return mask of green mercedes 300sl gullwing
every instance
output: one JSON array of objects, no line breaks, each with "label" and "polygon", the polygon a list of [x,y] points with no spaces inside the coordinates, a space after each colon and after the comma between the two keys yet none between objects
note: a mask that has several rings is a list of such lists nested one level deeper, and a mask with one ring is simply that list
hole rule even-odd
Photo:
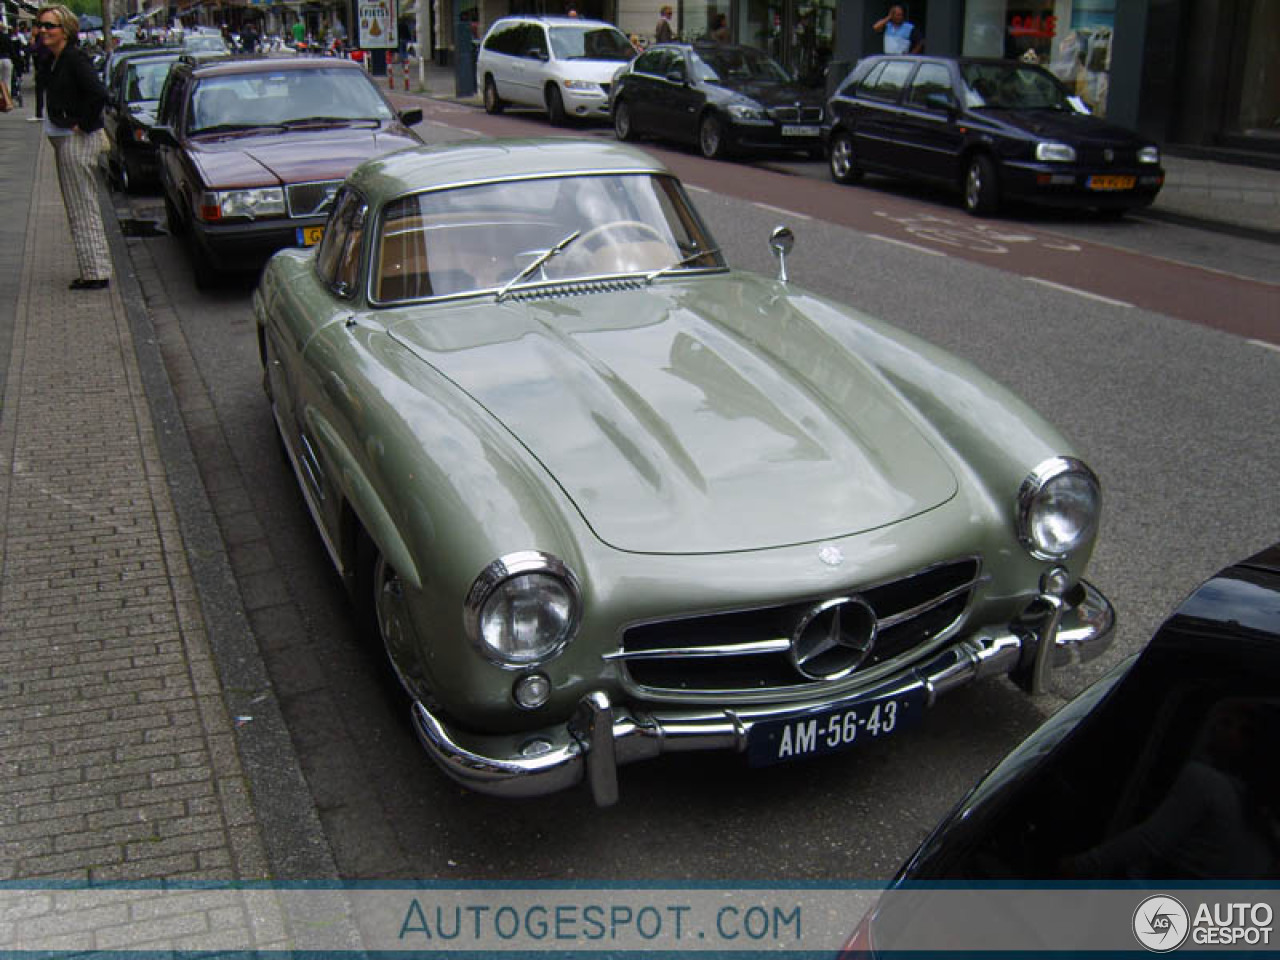
[{"label": "green mercedes 300sl gullwing", "polygon": [[466,787],[507,797],[547,793],[587,780],[599,804],[617,799],[617,766],[672,751],[728,750],[759,766],[826,753],[907,728],[943,693],[976,678],[1005,673],[1031,692],[1042,688],[1049,668],[1099,653],[1111,639],[1113,608],[1082,576],[1099,526],[1099,481],[1055,430],[998,384],[932,345],[787,283],[788,230],[774,231],[779,279],[730,270],[676,178],[655,159],[621,144],[563,140],[491,141],[411,149],[363,163],[344,183],[318,248],[282,251],[272,259],[253,298],[268,396],[303,494],[333,561],[358,601],[368,604],[392,667],[411,697],[413,724],[429,755]]}]

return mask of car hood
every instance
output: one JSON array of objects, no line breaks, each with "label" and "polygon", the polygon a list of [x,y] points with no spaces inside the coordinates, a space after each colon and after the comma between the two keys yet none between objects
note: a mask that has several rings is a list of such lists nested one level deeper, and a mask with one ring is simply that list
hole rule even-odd
[{"label": "car hood", "polygon": [[366,127],[328,127],[317,129],[297,129],[282,133],[240,133],[188,140],[193,162],[199,167],[204,183],[214,188],[225,186],[272,186],[282,183],[342,179],[365,160],[407,147],[420,146],[422,142],[398,124],[378,129]]},{"label": "car hood", "polygon": [[686,282],[660,282],[640,290],[475,304],[418,310],[394,324],[389,333],[486,408],[543,464],[601,540],[621,550],[649,553],[704,553],[758,549],[851,535],[904,520],[940,505],[956,494],[957,478],[893,393],[870,368],[840,348],[808,315],[810,305],[832,320],[832,307],[762,279],[731,275]]},{"label": "car hood", "polygon": [[1060,139],[1075,143],[1086,142],[1116,145],[1135,145],[1147,142],[1131,131],[1091,115],[1057,110],[984,110],[979,111],[989,117],[996,118],[1038,137]]},{"label": "car hood", "polygon": [[822,106],[822,97],[819,92],[788,84],[745,81],[738,82],[721,80],[716,85],[728,91],[748,98],[766,107],[791,106],[798,103],[807,106]]}]

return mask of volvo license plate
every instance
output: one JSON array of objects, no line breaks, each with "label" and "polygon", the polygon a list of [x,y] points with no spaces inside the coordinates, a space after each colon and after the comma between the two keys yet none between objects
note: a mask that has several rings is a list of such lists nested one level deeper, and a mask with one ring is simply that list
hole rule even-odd
[{"label": "volvo license plate", "polygon": [[815,125],[783,125],[781,131],[782,135],[786,137],[817,137],[820,133],[820,128]]},{"label": "volvo license plate", "polygon": [[1136,178],[1132,176],[1104,175],[1089,176],[1088,189],[1101,191],[1130,190],[1135,186]]},{"label": "volvo license plate", "polygon": [[748,762],[753,766],[764,766],[800,758],[821,755],[847,749],[860,742],[886,738],[917,723],[924,711],[924,694],[922,689],[862,701],[857,706],[836,708],[781,720],[764,721],[753,724],[748,739]]},{"label": "volvo license plate", "polygon": [[325,229],[323,225],[313,226],[297,228],[297,237],[298,245],[306,247],[319,243],[322,238]]}]

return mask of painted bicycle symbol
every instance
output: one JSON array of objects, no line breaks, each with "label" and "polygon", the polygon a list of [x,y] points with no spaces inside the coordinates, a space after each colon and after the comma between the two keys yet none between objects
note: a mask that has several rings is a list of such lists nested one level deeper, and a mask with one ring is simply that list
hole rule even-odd
[{"label": "painted bicycle symbol", "polygon": [[1020,244],[1032,244],[1046,249],[1065,252],[1077,252],[1082,249],[1079,245],[1068,241],[998,228],[985,224],[968,223],[930,214],[921,214],[903,217],[896,217],[881,211],[875,211],[876,215],[896,224],[917,239],[958,247],[978,252],[998,254],[1008,253],[1012,246]]}]

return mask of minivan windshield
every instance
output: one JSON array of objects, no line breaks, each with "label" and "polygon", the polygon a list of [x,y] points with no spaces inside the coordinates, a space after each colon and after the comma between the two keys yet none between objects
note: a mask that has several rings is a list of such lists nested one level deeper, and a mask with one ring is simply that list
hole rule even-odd
[{"label": "minivan windshield", "polygon": [[550,29],[551,46],[556,59],[562,60],[579,59],[628,61],[636,55],[636,51],[626,36],[615,27],[604,25],[583,24],[555,26]]},{"label": "minivan windshield", "polygon": [[967,106],[1000,109],[1046,109],[1072,111],[1066,92],[1058,81],[1046,71],[1033,65],[1013,65],[1005,63],[967,63],[961,65],[961,73],[964,80]]}]

